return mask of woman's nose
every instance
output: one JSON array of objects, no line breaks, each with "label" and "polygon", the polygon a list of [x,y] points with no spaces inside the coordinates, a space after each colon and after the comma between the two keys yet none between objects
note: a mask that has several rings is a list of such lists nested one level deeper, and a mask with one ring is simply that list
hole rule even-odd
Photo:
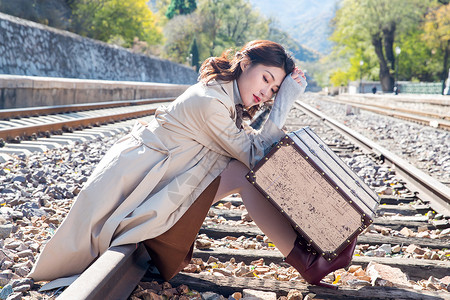
[{"label": "woman's nose", "polygon": [[262,88],[260,92],[261,92],[261,94],[264,98],[268,98],[270,95],[269,96],[270,87],[266,86]]}]

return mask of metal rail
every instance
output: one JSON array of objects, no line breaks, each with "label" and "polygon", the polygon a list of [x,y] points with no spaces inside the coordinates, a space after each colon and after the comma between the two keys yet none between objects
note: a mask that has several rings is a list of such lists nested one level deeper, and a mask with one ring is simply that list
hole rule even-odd
[{"label": "metal rail", "polygon": [[174,98],[161,98],[157,99],[151,99],[135,101],[122,101],[81,105],[75,105],[51,107],[47,108],[10,110],[5,115],[35,114],[41,111],[40,115],[46,115],[50,113],[61,112],[78,111],[90,109],[101,109],[118,107],[137,106],[145,105],[146,108],[137,110],[130,112],[116,112],[106,113],[102,116],[83,117],[79,117],[69,120],[60,121],[24,126],[0,128],[0,138],[7,141],[12,140],[20,141],[21,138],[24,137],[42,134],[48,136],[51,132],[60,130],[71,131],[75,128],[92,126],[145,116],[153,114],[160,104],[168,103]]},{"label": "metal rail", "polygon": [[171,97],[169,98],[156,98],[137,100],[112,101],[104,102],[100,102],[68,105],[48,106],[26,108],[8,109],[0,109],[0,119],[7,120],[14,118],[22,118],[34,116],[39,116],[53,114],[73,112],[117,107],[140,105],[147,104],[165,102],[172,101],[176,98]]},{"label": "metal rail", "polygon": [[412,190],[419,191],[419,195],[423,202],[428,202],[431,208],[438,212],[443,214],[448,217],[450,216],[450,188],[413,166],[403,159],[353,130],[303,102],[297,101],[295,105],[307,113],[315,117],[323,120],[328,125],[350,139],[353,142],[362,148],[371,151],[384,158],[384,160],[395,166],[396,173],[405,180],[410,186]]},{"label": "metal rail", "polygon": [[341,97],[363,99],[372,101],[377,102],[381,97],[386,100],[394,102],[413,103],[424,104],[424,103],[432,105],[441,106],[450,106],[450,98],[446,96],[442,95],[435,95],[427,94],[429,95],[424,94],[420,95],[416,94],[403,94],[401,93],[397,95],[386,93],[382,94],[382,95],[366,93],[360,94],[342,94],[338,95],[339,99]]},{"label": "metal rail", "polygon": [[419,123],[430,126],[440,128],[446,130],[450,130],[450,116],[448,115],[439,114],[402,108],[388,107],[382,105],[367,103],[351,100],[327,99],[327,101],[330,101],[343,104],[349,104],[353,106],[364,110],[371,111],[376,113],[398,118]]},{"label": "metal rail", "polygon": [[150,258],[145,248],[142,244],[132,245],[124,245],[110,248],[102,255],[69,286],[57,299],[64,300],[83,300],[126,299],[132,292],[147,270],[149,265],[148,262]]}]

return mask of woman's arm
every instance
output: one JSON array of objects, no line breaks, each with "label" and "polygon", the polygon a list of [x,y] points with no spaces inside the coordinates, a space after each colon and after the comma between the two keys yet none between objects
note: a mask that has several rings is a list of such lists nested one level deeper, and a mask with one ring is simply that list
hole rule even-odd
[{"label": "woman's arm", "polygon": [[287,118],[287,116],[293,104],[305,90],[307,85],[306,79],[302,71],[296,68],[295,70],[284,79],[278,92],[275,99],[269,118],[279,129],[283,128]]},{"label": "woman's arm", "polygon": [[228,108],[221,102],[217,100],[212,100],[205,113],[205,125],[202,130],[208,135],[208,140],[199,140],[203,145],[223,155],[235,158],[251,168],[266,154],[273,144],[277,142],[285,135],[284,131],[280,129],[271,121],[267,120],[262,129],[258,131],[253,131],[250,135],[244,130],[238,129],[230,115]]}]

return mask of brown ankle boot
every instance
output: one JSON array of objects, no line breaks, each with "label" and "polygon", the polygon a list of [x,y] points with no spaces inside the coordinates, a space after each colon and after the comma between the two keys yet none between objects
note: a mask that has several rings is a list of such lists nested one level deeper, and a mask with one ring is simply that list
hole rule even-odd
[{"label": "brown ankle boot", "polygon": [[335,258],[330,262],[315,252],[312,248],[308,247],[302,239],[298,237],[293,248],[285,260],[288,263],[296,269],[308,283],[333,289],[337,289],[337,285],[334,285],[323,282],[320,280],[331,272],[344,267],[348,266],[351,261],[356,244],[356,238]]}]

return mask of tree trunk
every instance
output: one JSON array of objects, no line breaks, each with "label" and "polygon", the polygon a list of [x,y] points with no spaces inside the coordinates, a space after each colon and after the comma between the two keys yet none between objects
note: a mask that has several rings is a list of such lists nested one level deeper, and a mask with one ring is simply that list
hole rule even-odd
[{"label": "tree trunk", "polygon": [[213,21],[210,28],[211,32],[210,31],[210,36],[212,40],[210,50],[210,56],[216,56],[214,55],[214,51],[216,44],[216,38],[217,32],[219,27],[217,23],[220,22],[216,19],[218,19],[217,15],[217,11],[213,10],[215,9],[214,7],[211,13],[212,17],[211,19],[213,20]]},{"label": "tree trunk", "polygon": [[382,44],[382,40],[381,36],[379,34],[375,35],[372,35],[372,43],[375,49],[375,52],[378,58],[380,67],[379,77],[383,92],[391,92],[393,91],[394,79],[390,73],[390,71],[383,53]]},{"label": "tree trunk", "polygon": [[393,47],[394,40],[395,36],[396,24],[392,22],[387,26],[387,27],[383,29],[383,39],[384,49],[386,56],[387,61],[390,63],[390,69],[395,72],[395,60],[396,58],[394,54]]},{"label": "tree trunk", "polygon": [[[441,77],[442,83],[443,81],[441,94],[445,93],[444,92],[445,86],[445,81],[449,75],[450,71],[449,70],[448,64],[450,48],[450,40],[448,40],[444,52],[444,60],[443,69]],[[450,82],[448,82],[449,87],[450,86]]]}]

